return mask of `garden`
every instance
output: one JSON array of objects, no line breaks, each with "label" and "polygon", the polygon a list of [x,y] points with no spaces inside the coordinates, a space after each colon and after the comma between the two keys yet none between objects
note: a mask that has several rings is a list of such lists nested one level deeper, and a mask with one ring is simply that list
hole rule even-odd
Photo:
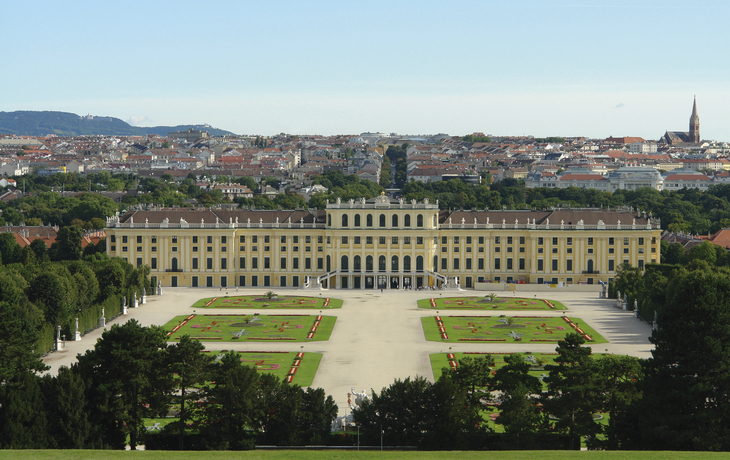
[{"label": "garden", "polygon": [[426,340],[432,341],[455,342],[470,342],[483,343],[488,342],[511,343],[517,342],[548,343],[556,343],[564,338],[567,333],[576,332],[584,336],[587,343],[607,343],[608,341],[580,319],[563,316],[438,316],[421,318]]},{"label": "garden", "polygon": [[324,309],[341,308],[343,303],[342,299],[336,299],[325,297],[291,296],[280,296],[271,291],[261,295],[224,296],[200,299],[191,306],[194,308],[245,308],[294,309]]},{"label": "garden", "polygon": [[[254,367],[258,372],[269,373],[273,374],[286,383],[292,383],[304,387],[311,386],[315,375],[322,357],[322,353],[287,352],[283,351],[238,351],[242,364]],[[227,350],[215,351],[206,351],[221,357]]]},{"label": "garden", "polygon": [[452,309],[498,310],[566,310],[566,308],[562,303],[552,300],[534,298],[506,297],[499,297],[495,294],[490,294],[484,297],[453,297],[422,299],[418,301],[418,308],[441,309],[447,310]]},{"label": "garden", "polygon": [[185,334],[196,340],[205,341],[237,342],[248,341],[289,341],[293,342],[312,341],[325,341],[329,339],[336,320],[335,316],[309,315],[261,315],[255,313],[251,315],[241,315],[195,314],[187,316],[177,316],[163,327],[168,333],[168,341],[176,341]]}]

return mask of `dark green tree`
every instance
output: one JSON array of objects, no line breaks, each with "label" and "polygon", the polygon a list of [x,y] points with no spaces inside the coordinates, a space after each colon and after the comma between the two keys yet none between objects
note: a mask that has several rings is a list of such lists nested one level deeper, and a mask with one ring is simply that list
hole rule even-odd
[{"label": "dark green tree", "polygon": [[465,388],[469,397],[470,404],[474,406],[483,406],[486,400],[490,400],[492,397],[487,388],[490,384],[492,369],[495,364],[491,355],[486,355],[477,358],[467,357],[458,360],[458,366],[454,369],[446,368],[442,369],[442,375],[446,375],[459,385]]},{"label": "dark green tree", "polygon": [[57,377],[45,376],[42,385],[45,398],[45,406],[49,422],[49,447],[64,449],[80,449],[85,447],[91,427],[86,410],[85,385],[80,375],[72,369],[63,366],[59,368]]},{"label": "dark green tree", "polygon": [[123,448],[128,434],[131,449],[135,450],[145,431],[142,418],[166,414],[169,407],[169,398],[172,376],[167,365],[166,334],[160,327],[143,327],[133,319],[121,325],[114,325],[104,333],[93,349],[78,357],[79,371],[88,380],[87,397],[90,419],[97,432],[93,435],[101,438],[96,447]]},{"label": "dark green tree", "polygon": [[500,392],[500,414],[496,421],[504,427],[506,433],[512,436],[515,448],[520,448],[522,434],[535,432],[543,425],[544,419],[539,403],[539,396],[542,391],[542,383],[540,379],[529,374],[530,366],[522,354],[505,355],[506,365],[496,370],[492,386],[495,390]]},{"label": "dark green tree", "polygon": [[257,399],[260,382],[259,376],[253,367],[241,365],[240,359],[235,352],[231,351],[223,355],[221,359],[211,366],[211,383],[204,387],[204,398],[205,404],[199,408],[195,417],[199,431],[206,441],[208,449],[225,450],[244,450],[253,449],[256,434],[254,430],[257,417]]},{"label": "dark green tree", "polygon": [[599,379],[596,372],[591,353],[591,348],[582,346],[585,342],[584,337],[577,333],[568,333],[564,340],[560,341],[556,350],[558,355],[555,359],[555,365],[546,365],[545,368],[550,374],[545,380],[548,386],[548,390],[543,399],[544,411],[557,419],[555,426],[558,430],[567,432],[570,436],[570,449],[575,448],[576,436],[589,436],[592,440],[600,430],[600,425],[593,419],[593,414],[601,408]]},{"label": "dark green tree", "polygon": [[80,260],[83,251],[82,244],[82,233],[81,229],[75,226],[67,226],[60,229],[57,236],[57,243],[58,245],[56,254],[57,260]]},{"label": "dark green tree", "polygon": [[174,395],[180,395],[175,398],[180,404],[180,411],[178,420],[179,438],[179,449],[184,451],[184,437],[187,425],[192,419],[186,404],[191,395],[195,395],[199,392],[195,388],[199,385],[203,384],[208,376],[210,366],[213,359],[211,355],[202,353],[205,347],[197,340],[192,339],[186,334],[181,337],[179,341],[168,348],[168,357],[171,370],[176,376],[174,388]]},{"label": "dark green tree", "polygon": [[637,407],[639,437],[628,447],[652,450],[707,450],[722,451],[730,449],[730,401],[727,396],[730,392],[730,322],[730,275],[724,270],[708,269],[696,270],[675,279],[670,285],[666,305],[658,313],[659,330],[653,332],[651,340],[655,345],[651,358],[644,363],[645,376],[639,387],[643,396]]},{"label": "dark green tree", "polygon": [[41,391],[40,378],[31,372],[26,370],[19,373],[0,387],[0,433],[0,448],[9,449],[43,449],[48,447],[48,427],[42,392]]},{"label": "dark green tree", "polygon": [[625,418],[629,407],[641,398],[641,393],[638,388],[639,382],[643,377],[641,360],[635,357],[623,355],[604,354],[593,360],[602,390],[602,412],[610,414],[609,423],[605,429],[606,439],[605,448],[615,450],[619,448],[618,423]]}]

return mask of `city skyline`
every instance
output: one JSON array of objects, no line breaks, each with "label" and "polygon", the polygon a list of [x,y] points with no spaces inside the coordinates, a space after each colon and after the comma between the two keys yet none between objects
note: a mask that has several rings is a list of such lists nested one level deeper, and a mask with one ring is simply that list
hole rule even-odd
[{"label": "city skyline", "polygon": [[579,1],[569,3],[526,1],[503,3],[464,1],[445,6],[434,2],[368,2],[367,6],[326,2],[271,2],[261,6],[218,1],[203,7],[194,2],[127,3],[107,6],[81,0],[70,5],[27,2],[6,5],[8,21],[6,36],[17,38],[6,50],[7,70],[0,78],[6,90],[0,110],[55,110],[120,118],[138,126],[204,123],[240,134],[324,134],[373,132],[470,134],[609,137],[633,135],[656,141],[667,131],[686,130],[695,94],[702,125],[702,140],[730,140],[730,132],[723,109],[730,100],[722,81],[729,65],[722,60],[721,21],[729,7],[716,3]]}]

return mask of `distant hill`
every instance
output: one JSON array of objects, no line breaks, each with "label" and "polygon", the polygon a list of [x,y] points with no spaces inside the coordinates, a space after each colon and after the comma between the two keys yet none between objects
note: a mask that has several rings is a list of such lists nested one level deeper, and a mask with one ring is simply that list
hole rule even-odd
[{"label": "distant hill", "polygon": [[138,127],[132,126],[120,119],[106,116],[80,116],[72,113],[51,111],[16,111],[14,112],[0,112],[0,134],[9,134],[35,136],[43,136],[51,134],[62,136],[97,135],[117,135],[121,136],[142,135],[156,135],[165,136],[170,132],[176,132],[191,129],[206,131],[212,136],[230,135],[234,133],[204,125],[184,125],[172,126]]}]

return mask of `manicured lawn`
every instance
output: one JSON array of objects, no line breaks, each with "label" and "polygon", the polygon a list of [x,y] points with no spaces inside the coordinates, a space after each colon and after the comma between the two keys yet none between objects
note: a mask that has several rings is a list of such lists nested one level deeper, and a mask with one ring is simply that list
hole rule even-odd
[{"label": "manicured lawn", "polygon": [[418,300],[418,308],[441,309],[447,310],[453,309],[494,310],[565,310],[566,308],[562,303],[552,300],[534,298],[506,297],[496,297],[493,301],[486,297],[436,297]]},{"label": "manicured lawn", "polygon": [[727,452],[710,453],[704,452],[678,452],[660,451],[656,452],[642,451],[491,451],[442,451],[438,452],[412,451],[406,452],[400,451],[388,452],[373,451],[311,450],[290,450],[270,451],[262,450],[242,452],[228,451],[139,451],[135,452],[121,451],[76,450],[0,450],[0,460],[46,460],[50,458],[58,460],[117,459],[137,458],[167,460],[198,460],[203,456],[208,460],[230,460],[234,459],[261,460],[297,459],[306,460],[331,460],[338,459],[357,460],[374,458],[388,460],[444,460],[457,458],[461,460],[535,460],[618,460],[697,460],[704,459],[717,460],[727,458]]},{"label": "manicured lawn", "polygon": [[317,297],[299,296],[276,296],[270,299],[262,295],[252,295],[230,296],[229,295],[201,299],[193,304],[192,307],[197,308],[249,308],[260,309],[264,308],[271,309],[324,309],[341,308],[343,303],[342,299],[335,299],[321,296]]},{"label": "manicured lawn", "polygon": [[[443,315],[432,317],[422,317],[422,323],[426,340],[433,341],[471,343],[523,343],[527,342],[534,343],[555,344],[571,331],[585,334],[588,344],[603,343],[609,342],[580,320],[581,319],[564,317],[516,316],[509,317],[501,316],[450,316]],[[507,323],[512,320],[512,324]]]},{"label": "manicured lawn", "polygon": [[325,341],[329,339],[336,320],[335,316],[307,315],[212,315],[207,314],[201,315],[192,314],[188,316],[177,316],[165,325],[164,329],[168,331],[168,340],[173,341],[179,340],[180,336],[187,334],[192,338],[202,341],[232,342],[255,341],[287,341],[291,342],[314,341]]},{"label": "manicured lawn", "polygon": [[[279,379],[304,387],[311,386],[315,375],[322,358],[322,353],[249,351],[238,351],[242,364],[253,366],[260,372],[275,374]],[[210,353],[219,355],[224,352],[212,350]]]}]

